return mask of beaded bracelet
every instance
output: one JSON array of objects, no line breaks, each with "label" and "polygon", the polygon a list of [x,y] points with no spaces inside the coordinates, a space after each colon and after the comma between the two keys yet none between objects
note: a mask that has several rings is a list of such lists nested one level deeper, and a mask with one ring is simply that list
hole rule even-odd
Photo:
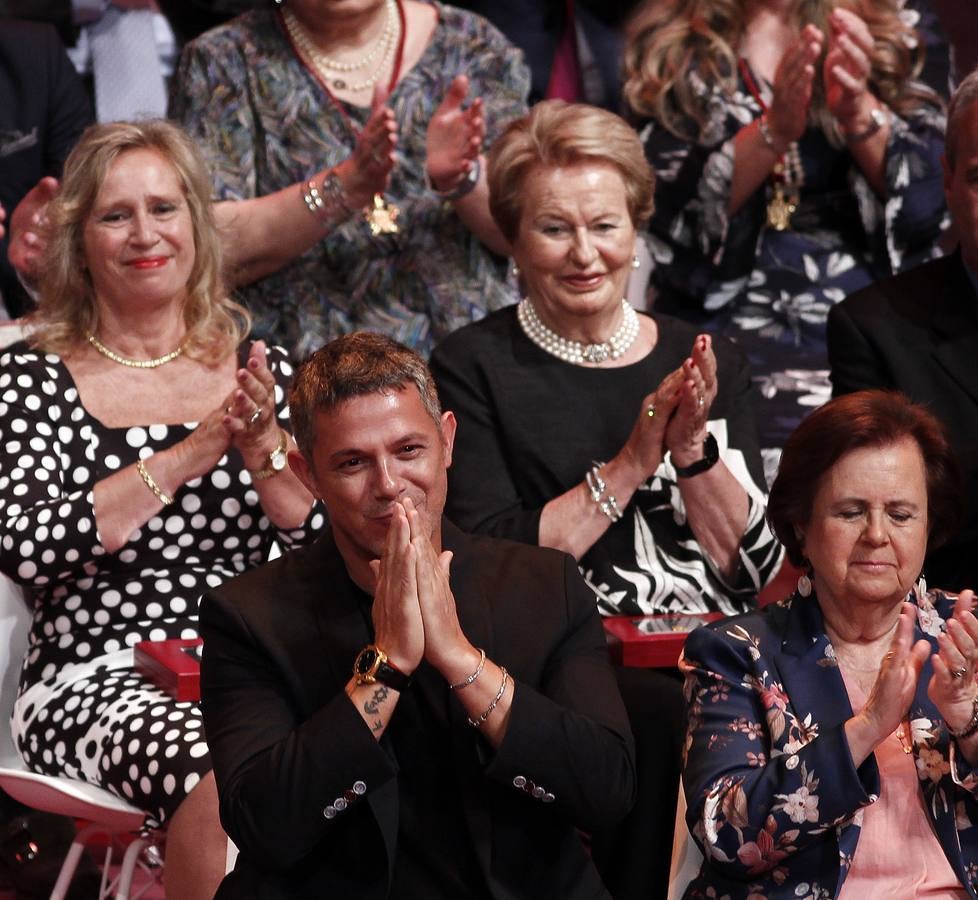
[{"label": "beaded bracelet", "polygon": [[480,661],[475,671],[458,682],[452,683],[449,686],[451,690],[456,690],[461,689],[470,685],[477,680],[483,671],[486,659],[486,654],[485,650],[480,648]]},{"label": "beaded bracelet", "polygon": [[344,190],[335,169],[331,169],[324,178],[318,189],[313,179],[308,182],[304,191],[300,189],[302,198],[310,212],[320,220],[325,228],[337,224],[352,215],[354,211],[347,204]]},{"label": "beaded bracelet", "polygon": [[772,152],[778,153],[774,139],[770,131],[769,123],[767,113],[764,113],[758,121],[758,128],[761,136],[765,143]]},{"label": "beaded bracelet", "polygon": [[502,681],[499,689],[495,697],[480,717],[476,719],[468,718],[468,724],[475,728],[479,728],[487,719],[496,707],[503,696],[509,679],[508,673],[505,667],[501,667],[502,677]]},{"label": "beaded bracelet", "polygon": [[976,696],[973,702],[973,706],[972,717],[966,726],[961,731],[956,731],[948,727],[948,731],[951,736],[958,740],[970,737],[978,731],[978,696]]},{"label": "beaded bracelet", "polygon": [[146,468],[143,460],[139,459],[136,464],[137,470],[146,485],[160,502],[165,506],[171,505],[174,501],[174,498],[166,494],[155,481]]}]

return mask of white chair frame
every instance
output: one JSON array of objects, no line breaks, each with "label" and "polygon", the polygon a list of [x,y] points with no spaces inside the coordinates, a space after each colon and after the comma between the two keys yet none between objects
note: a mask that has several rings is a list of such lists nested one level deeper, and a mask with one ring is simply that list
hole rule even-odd
[{"label": "white chair frame", "polygon": [[[21,663],[26,652],[31,616],[21,588],[0,574],[0,711],[7,717],[8,727],[0,730],[0,787],[16,800],[34,809],[67,816],[90,823],[79,831],[66,856],[50,900],[64,900],[88,839],[100,833],[108,837],[98,900],[136,900],[160,880],[162,874],[161,833],[144,828],[145,813],[106,790],[80,781],[37,774],[27,768],[15,747],[9,725],[9,721],[17,691]],[[109,880],[109,869],[118,839],[125,834],[136,834],[125,849],[119,873],[115,879]],[[133,883],[137,872],[142,873],[144,884],[133,894]]]}]

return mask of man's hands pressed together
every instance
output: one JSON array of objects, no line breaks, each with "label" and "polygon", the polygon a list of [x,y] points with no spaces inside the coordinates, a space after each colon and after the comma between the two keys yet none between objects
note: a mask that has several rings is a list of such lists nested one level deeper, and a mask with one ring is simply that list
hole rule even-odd
[{"label": "man's hands pressed together", "polygon": [[[452,552],[438,552],[431,540],[430,525],[409,498],[395,503],[382,558],[371,563],[376,581],[372,610],[376,646],[386,654],[389,664],[409,677],[424,660],[444,677],[453,688],[472,722],[478,720],[481,733],[495,747],[504,736],[513,694],[513,683],[499,666],[489,660],[482,661],[482,652],[470,643],[461,628],[449,579]],[[354,677],[347,685],[346,692],[378,740],[389,723],[401,693],[380,681],[358,685]]]}]

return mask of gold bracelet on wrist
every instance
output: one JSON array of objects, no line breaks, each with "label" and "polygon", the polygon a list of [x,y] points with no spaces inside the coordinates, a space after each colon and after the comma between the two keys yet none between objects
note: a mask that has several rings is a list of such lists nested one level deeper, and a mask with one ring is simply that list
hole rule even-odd
[{"label": "gold bracelet on wrist", "polygon": [[145,484],[158,500],[165,506],[171,505],[174,501],[174,498],[166,494],[159,486],[146,468],[143,460],[139,459],[136,464],[136,468]]}]

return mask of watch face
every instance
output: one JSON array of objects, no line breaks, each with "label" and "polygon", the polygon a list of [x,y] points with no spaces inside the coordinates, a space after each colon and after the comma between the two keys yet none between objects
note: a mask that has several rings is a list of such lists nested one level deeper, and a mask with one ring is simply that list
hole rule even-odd
[{"label": "watch face", "polygon": [[378,655],[376,650],[372,648],[366,648],[358,655],[355,665],[356,672],[361,675],[367,675],[374,667],[376,663]]}]

